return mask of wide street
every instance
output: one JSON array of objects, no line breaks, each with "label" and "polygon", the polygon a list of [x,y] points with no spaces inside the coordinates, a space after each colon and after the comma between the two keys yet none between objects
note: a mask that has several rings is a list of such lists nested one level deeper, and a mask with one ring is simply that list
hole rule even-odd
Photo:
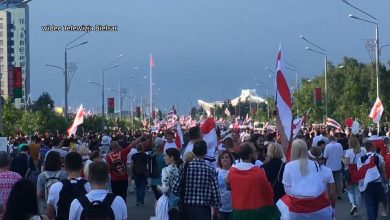
[{"label": "wide street", "polygon": [[[129,193],[127,198],[128,216],[128,220],[147,220],[151,219],[151,216],[154,216],[154,202],[155,202],[153,193],[149,190],[146,194],[145,202],[145,206],[141,207],[142,206],[135,206],[135,193]],[[367,218],[365,212],[365,207],[362,202],[363,208],[359,210],[359,216],[350,216],[349,213],[351,207],[348,201],[346,194],[345,194],[342,199],[337,201],[336,210],[336,220],[366,220]],[[380,213],[378,219],[379,220],[383,220],[387,217],[380,217]]]}]

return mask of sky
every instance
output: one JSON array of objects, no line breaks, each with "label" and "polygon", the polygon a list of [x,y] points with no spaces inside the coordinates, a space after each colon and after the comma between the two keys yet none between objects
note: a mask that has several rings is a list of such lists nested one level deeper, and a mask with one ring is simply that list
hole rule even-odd
[{"label": "sky", "polygon": [[[153,54],[156,66],[153,70],[154,94],[153,103],[165,112],[175,104],[181,114],[187,114],[191,106],[197,106],[197,100],[214,101],[238,97],[242,89],[256,89],[258,95],[266,96],[267,88],[270,94],[274,93],[274,79],[270,78],[266,66],[274,71],[278,47],[282,44],[283,59],[297,67],[300,78],[310,78],[323,73],[325,57],[305,50],[305,46],[311,46],[298,37],[301,35],[326,49],[329,61],[336,65],[340,63],[344,56],[354,57],[363,62],[369,62],[370,58],[365,46],[365,39],[373,39],[375,35],[375,25],[351,19],[347,15],[352,14],[363,18],[367,17],[338,0],[246,0],[242,1],[232,0],[114,0],[110,1],[94,0],[33,0],[29,3],[30,11],[30,54],[31,94],[33,101],[43,92],[49,92],[57,106],[62,106],[64,101],[64,78],[60,70],[44,66],[48,64],[64,67],[64,46],[84,32],[73,31],[42,31],[42,25],[117,25],[118,31],[111,32],[89,32],[75,43],[89,42],[87,44],[68,50],[68,62],[75,62],[78,68],[72,80],[68,99],[69,104],[73,109],[82,104],[87,108],[97,112],[101,112],[101,89],[87,81],[100,82],[102,69],[119,55],[124,56],[116,62],[121,66],[105,72],[105,87],[119,90],[119,83],[136,97],[135,105],[149,101],[149,78],[144,79],[149,73],[149,55]],[[390,30],[384,27],[390,27],[389,13],[390,2],[385,0],[358,1],[349,0],[355,5],[377,17],[380,29],[381,45],[390,43]],[[286,70],[284,75],[291,87],[295,78],[295,72]],[[107,90],[105,96],[114,98],[118,109],[118,93]],[[383,50],[381,60],[390,60],[390,47]],[[130,109],[130,100],[124,100],[124,110]],[[258,82],[254,78],[259,79],[264,85],[257,86]]]}]

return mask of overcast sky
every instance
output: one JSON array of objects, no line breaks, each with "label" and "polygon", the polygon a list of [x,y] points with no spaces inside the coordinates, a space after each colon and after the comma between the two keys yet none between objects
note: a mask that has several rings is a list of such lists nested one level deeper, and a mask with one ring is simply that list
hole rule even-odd
[{"label": "overcast sky", "polygon": [[[299,69],[300,77],[312,77],[321,73],[324,67],[323,56],[305,51],[306,43],[297,36],[302,35],[327,50],[329,60],[335,64],[340,63],[343,56],[354,57],[361,61],[366,62],[370,60],[365,44],[365,39],[375,38],[375,25],[357,21],[348,17],[350,13],[366,18],[360,13],[349,7],[340,0],[274,0],[270,1],[260,0],[163,0],[114,0],[110,1],[94,0],[33,0],[30,4],[31,95],[34,100],[44,91],[49,92],[58,106],[63,105],[64,95],[64,79],[59,70],[46,67],[45,63],[64,67],[64,46],[83,32],[43,32],[41,27],[45,25],[118,25],[118,32],[91,32],[76,42],[89,41],[87,44],[68,51],[68,61],[77,63],[78,68],[71,85],[69,97],[69,106],[75,107],[82,103],[88,108],[101,112],[101,93],[99,87],[87,83],[88,80],[100,82],[100,75],[103,67],[122,53],[124,57],[118,61],[120,67],[106,72],[106,87],[118,89],[120,80],[129,93],[131,88],[139,104],[141,96],[147,100],[149,96],[149,81],[143,77],[148,74],[149,54],[153,54],[156,65],[153,72],[156,92],[154,103],[165,111],[174,104],[179,104],[179,112],[188,113],[190,104],[195,105],[198,98],[207,101],[221,100],[238,96],[241,90],[247,88],[256,89],[258,94],[264,97],[267,88],[273,90],[273,83],[264,67],[274,69],[279,43],[282,43],[284,60],[295,65]],[[381,45],[390,43],[390,20],[388,11],[390,2],[385,0],[357,1],[349,1],[379,18]],[[285,74],[290,86],[295,77],[295,73],[288,70]],[[383,51],[382,60],[390,60],[390,47]],[[117,93],[106,91],[106,97],[115,97],[118,104]],[[258,87],[254,77],[261,79],[266,86]],[[129,108],[131,101],[125,100],[124,108]],[[136,78],[128,79],[128,74],[135,74]],[[136,65],[138,70],[134,71]]]}]

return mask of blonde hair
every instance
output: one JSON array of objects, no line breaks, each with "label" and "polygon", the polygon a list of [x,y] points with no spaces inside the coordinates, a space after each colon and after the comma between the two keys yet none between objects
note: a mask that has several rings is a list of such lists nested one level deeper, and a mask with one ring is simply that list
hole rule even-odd
[{"label": "blonde hair", "polygon": [[274,159],[274,158],[278,159],[282,159],[284,157],[284,153],[283,149],[281,145],[277,143],[270,143],[268,146],[267,151],[267,155],[269,159]]},{"label": "blonde hair", "polygon": [[306,142],[300,139],[295,139],[292,144],[291,155],[291,161],[296,160],[300,161],[299,162],[300,170],[301,175],[304,176],[308,175],[309,171],[308,158],[308,150]]},{"label": "blonde hair", "polygon": [[192,153],[194,152],[188,152],[184,154],[183,158],[185,163],[192,161],[195,157],[196,156]]},{"label": "blonde hair", "polygon": [[349,140],[349,148],[353,149],[354,154],[357,154],[361,152],[360,143],[358,139],[359,138],[354,137],[350,137]]}]

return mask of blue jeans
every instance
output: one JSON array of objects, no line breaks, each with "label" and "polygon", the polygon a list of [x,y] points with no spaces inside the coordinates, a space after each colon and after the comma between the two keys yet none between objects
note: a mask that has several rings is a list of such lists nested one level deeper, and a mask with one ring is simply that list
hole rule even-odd
[{"label": "blue jeans", "polygon": [[134,178],[136,189],[135,188],[136,193],[136,197],[137,201],[136,202],[144,203],[145,194],[147,185],[147,178]]},{"label": "blue jeans", "polygon": [[365,200],[368,218],[370,220],[375,220],[377,219],[379,204],[381,198],[381,194],[383,193],[382,183],[380,182],[370,182],[367,186],[366,190],[363,193]]},{"label": "blue jeans", "polygon": [[355,185],[350,185],[348,189],[348,197],[351,204],[353,206],[359,207],[360,203],[360,199],[361,195],[357,184],[353,184]]}]

